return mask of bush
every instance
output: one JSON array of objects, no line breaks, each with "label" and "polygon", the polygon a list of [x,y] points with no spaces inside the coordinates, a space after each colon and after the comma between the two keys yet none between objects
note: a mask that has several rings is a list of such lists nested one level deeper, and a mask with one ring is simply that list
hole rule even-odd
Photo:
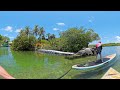
[{"label": "bush", "polygon": [[29,50],[27,51],[31,50],[34,50],[35,46],[36,38],[35,37],[31,35],[30,37],[29,35],[29,39],[27,35],[24,36],[19,36],[15,39],[13,40],[12,47],[13,50],[17,50],[18,51],[19,50],[26,51]]}]

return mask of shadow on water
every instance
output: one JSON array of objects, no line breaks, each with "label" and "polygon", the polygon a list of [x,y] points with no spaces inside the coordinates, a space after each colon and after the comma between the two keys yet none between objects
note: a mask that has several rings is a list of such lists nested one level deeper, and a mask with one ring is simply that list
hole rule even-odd
[{"label": "shadow on water", "polygon": [[109,69],[109,68],[114,66],[114,64],[115,66],[119,58],[119,56],[117,56],[117,57],[113,59],[115,60],[109,63],[104,66],[100,67],[99,68],[87,71],[80,71],[80,73],[76,75],[75,75],[71,78],[76,79],[100,79]]},{"label": "shadow on water", "polygon": [[95,78],[97,76],[101,77],[98,75],[102,75],[111,67],[107,67],[107,68],[103,70],[104,69],[99,70],[89,71],[83,72],[72,77],[73,79],[77,79],[75,78],[80,79],[89,79],[93,77]]}]

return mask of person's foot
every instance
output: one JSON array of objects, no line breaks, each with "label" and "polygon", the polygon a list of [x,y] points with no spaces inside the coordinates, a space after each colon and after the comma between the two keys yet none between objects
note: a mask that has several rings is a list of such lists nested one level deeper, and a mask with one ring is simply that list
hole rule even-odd
[{"label": "person's foot", "polygon": [[104,62],[103,59],[100,61]]},{"label": "person's foot", "polygon": [[103,62],[103,59],[100,59],[101,62]]}]

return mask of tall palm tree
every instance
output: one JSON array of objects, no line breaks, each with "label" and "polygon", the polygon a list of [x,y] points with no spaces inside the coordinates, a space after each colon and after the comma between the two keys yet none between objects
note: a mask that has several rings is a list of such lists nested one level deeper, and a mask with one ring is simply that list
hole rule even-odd
[{"label": "tall palm tree", "polygon": [[55,38],[55,34],[52,34],[52,38]]},{"label": "tall palm tree", "polygon": [[41,27],[38,32],[39,38],[41,40],[42,40],[42,36],[45,36],[45,31],[43,27]]},{"label": "tall palm tree", "polygon": [[25,35],[24,30],[20,30],[19,35],[20,33],[20,36],[24,35],[24,33]]},{"label": "tall palm tree", "polygon": [[42,40],[45,40],[45,35],[42,35]]},{"label": "tall palm tree", "polygon": [[28,37],[29,39],[30,30],[29,26],[26,26],[25,29],[25,33]]},{"label": "tall palm tree", "polygon": [[35,25],[34,29],[33,30],[33,34],[37,37],[39,30],[38,25]]},{"label": "tall palm tree", "polygon": [[43,27],[40,28],[42,35],[43,37],[45,35],[45,31]]},{"label": "tall palm tree", "polygon": [[49,41],[50,38],[50,35],[52,34],[48,33],[46,34]]},{"label": "tall palm tree", "polygon": [[51,34],[53,35],[50,35],[49,39],[54,39],[55,38],[55,34]]}]

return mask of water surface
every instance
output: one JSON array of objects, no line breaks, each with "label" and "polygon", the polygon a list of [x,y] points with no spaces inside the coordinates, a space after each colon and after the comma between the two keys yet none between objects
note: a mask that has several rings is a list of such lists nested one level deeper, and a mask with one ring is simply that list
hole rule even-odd
[{"label": "water surface", "polygon": [[[84,61],[81,59],[70,60],[66,59],[65,58],[64,56],[52,55],[45,54],[41,54],[36,52],[28,51],[23,52],[21,51],[13,51],[8,47],[0,47],[0,65],[6,69],[13,77],[23,79],[56,79],[62,75],[70,69],[72,65],[85,62],[90,61],[95,58],[93,57],[95,56],[87,57],[86,56],[87,60],[85,61]],[[71,69],[69,73],[64,76],[63,79],[100,79],[103,75],[109,68],[110,66],[119,71],[120,73],[120,56],[119,58],[120,52],[120,46],[115,46],[111,47],[104,47],[102,53],[103,57],[110,54],[116,53],[117,55],[117,57],[114,63],[109,66],[105,66],[104,68],[97,70],[90,71],[84,72],[86,71],[81,71],[73,69]],[[91,58],[92,57],[94,58]]]}]

